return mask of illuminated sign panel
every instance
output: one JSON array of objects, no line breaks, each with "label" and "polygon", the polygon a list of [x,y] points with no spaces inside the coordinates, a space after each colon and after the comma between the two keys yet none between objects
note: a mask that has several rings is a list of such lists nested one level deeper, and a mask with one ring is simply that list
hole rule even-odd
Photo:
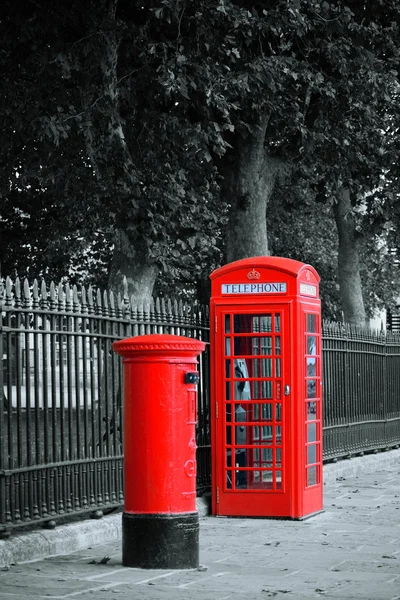
[{"label": "illuminated sign panel", "polygon": [[317,289],[315,285],[303,283],[300,283],[300,294],[316,297],[317,295]]},{"label": "illuminated sign panel", "polygon": [[222,294],[230,295],[235,294],[263,294],[286,293],[287,290],[286,283],[282,282],[273,282],[269,283],[244,283],[226,284],[222,284]]}]

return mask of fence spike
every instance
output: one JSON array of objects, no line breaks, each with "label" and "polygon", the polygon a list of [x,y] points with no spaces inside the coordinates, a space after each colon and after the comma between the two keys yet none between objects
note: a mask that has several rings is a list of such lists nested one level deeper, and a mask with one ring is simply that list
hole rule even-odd
[{"label": "fence spike", "polygon": [[172,304],[171,299],[168,298],[167,301],[167,318],[169,321],[173,321],[173,319]]},{"label": "fence spike", "polygon": [[3,283],[3,281],[0,276],[0,307],[2,307],[5,303],[5,287]]},{"label": "fence spike", "polygon": [[85,285],[84,287],[82,284],[81,289],[81,311],[83,314],[87,314],[88,313],[87,298]]},{"label": "fence spike", "polygon": [[58,309],[59,311],[63,311],[64,310],[65,298],[62,282],[59,282],[58,287],[58,294],[57,292],[58,300]]},{"label": "fence spike", "polygon": [[101,292],[99,288],[98,287],[96,294],[96,313],[100,315],[102,314],[102,303]]},{"label": "fence spike", "polygon": [[123,301],[122,296],[120,291],[119,290],[117,294],[116,305],[116,312],[118,317],[123,317]]},{"label": "fence spike", "polygon": [[55,285],[53,281],[51,281],[50,284],[50,301],[49,306],[51,311],[52,311],[56,310],[57,306],[56,299]]},{"label": "fence spike", "polygon": [[155,313],[157,320],[161,315],[161,304],[160,299],[161,298],[157,297],[155,303]]},{"label": "fence spike", "polygon": [[165,323],[167,319],[167,312],[165,299],[163,296],[161,299],[161,320]]},{"label": "fence spike", "polygon": [[88,290],[87,299],[88,297],[88,312],[89,314],[93,314],[94,310],[94,306],[93,289],[91,285],[89,285]]},{"label": "fence spike", "polygon": [[109,316],[108,302],[108,298],[107,291],[103,291],[103,310],[102,312],[104,316]]},{"label": "fence spike", "polygon": [[31,305],[31,297],[29,283],[27,278],[24,279],[23,290],[23,304],[24,308],[29,308]]},{"label": "fence spike", "polygon": [[38,282],[36,278],[35,277],[33,284],[32,293],[33,299],[33,303],[32,305],[33,309],[37,309],[39,306],[39,299]]},{"label": "fence spike", "polygon": [[9,276],[6,279],[5,293],[6,291],[5,298],[5,306],[12,306],[13,302],[12,285],[12,281]]},{"label": "fence spike", "polygon": [[46,283],[44,279],[43,278],[41,283],[40,300],[40,307],[43,309],[48,309],[48,295]]},{"label": "fence spike", "polygon": [[114,318],[115,318],[116,314],[115,305],[115,296],[113,291],[111,290],[110,289],[109,296],[109,307],[110,316]]},{"label": "fence spike", "polygon": [[78,290],[76,284],[74,284],[72,289],[73,307],[73,311],[75,312],[79,312],[80,308],[80,304],[78,294]]},{"label": "fence spike", "polygon": [[71,311],[72,308],[71,291],[69,283],[67,282],[65,285],[65,310],[67,311]]},{"label": "fence spike", "polygon": [[14,288],[14,304],[16,308],[21,306],[21,289],[20,280],[17,276],[15,281]]}]

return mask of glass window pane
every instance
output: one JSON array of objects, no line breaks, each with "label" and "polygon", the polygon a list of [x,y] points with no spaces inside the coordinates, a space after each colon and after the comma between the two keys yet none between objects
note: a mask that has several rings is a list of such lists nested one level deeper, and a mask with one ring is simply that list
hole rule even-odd
[{"label": "glass window pane", "polygon": [[262,383],[262,398],[265,399],[272,399],[273,395],[272,394],[272,389],[273,389],[272,385],[272,381],[265,381],[260,383]]},{"label": "glass window pane", "polygon": [[280,377],[281,375],[281,360],[280,358],[276,358],[275,361],[275,368],[276,372],[275,373],[275,377]]},{"label": "glass window pane", "polygon": [[316,360],[318,360],[314,357],[312,358],[308,358],[306,359],[307,363],[307,376],[315,376],[316,374]]},{"label": "glass window pane", "polygon": [[317,315],[315,314],[307,314],[306,317],[306,331],[310,333],[316,333],[317,331]]},{"label": "glass window pane", "polygon": [[276,465],[277,467],[281,467],[282,455],[282,450],[279,448],[277,448],[276,451]]},{"label": "glass window pane", "polygon": [[261,387],[261,383],[263,382],[252,382],[252,399],[259,399],[261,396],[262,398]]},{"label": "glass window pane", "polygon": [[225,406],[225,414],[226,422],[231,422],[232,420],[232,405],[229,403],[228,402]]},{"label": "glass window pane", "polygon": [[239,423],[246,422],[247,419],[245,418],[247,417],[245,409],[240,405],[236,405],[235,408],[235,422]]},{"label": "glass window pane", "polygon": [[230,356],[231,354],[231,342],[230,338],[226,338],[225,341],[225,354],[226,356]]},{"label": "glass window pane", "polygon": [[316,439],[317,431],[316,427],[316,423],[311,423],[307,425],[307,442],[313,442],[317,441]]},{"label": "glass window pane", "polygon": [[281,330],[281,319],[280,314],[276,314],[275,317],[275,332],[280,332]]},{"label": "glass window pane", "polygon": [[272,420],[272,404],[268,403],[261,405],[262,409],[262,414],[261,418],[264,420]]},{"label": "glass window pane", "polygon": [[248,378],[248,373],[247,364],[245,359],[236,359],[234,362],[234,398],[238,400],[249,400],[251,397],[251,391],[250,382],[245,380],[245,378]]},{"label": "glass window pane", "polygon": [[317,341],[316,343],[317,338],[314,336],[306,336],[307,338],[307,354],[310,355],[316,355],[317,353]]},{"label": "glass window pane", "polygon": [[278,470],[280,471],[276,471],[275,480],[276,485],[276,489],[282,489],[282,471]]},{"label": "glass window pane", "polygon": [[232,443],[232,439],[231,426],[226,426],[226,444],[229,445]]},{"label": "glass window pane", "polygon": [[260,418],[260,408],[258,404],[254,404],[256,405],[253,405],[253,419],[254,421],[258,421]]},{"label": "glass window pane", "polygon": [[307,469],[307,486],[311,486],[316,484],[319,483],[319,467],[315,466],[314,466]]},{"label": "glass window pane", "polygon": [[276,426],[276,443],[279,443],[279,445],[282,441],[282,430],[281,426]]},{"label": "glass window pane", "polygon": [[225,315],[225,333],[230,333],[230,315]]},{"label": "glass window pane", "polygon": [[265,336],[267,337],[260,338],[260,349],[259,353],[263,355],[271,355],[272,353],[272,340],[271,336]]},{"label": "glass window pane", "polygon": [[275,336],[275,353],[276,355],[280,355],[281,353],[281,341],[280,336]]},{"label": "glass window pane", "polygon": [[262,451],[262,467],[271,467],[273,461],[272,448],[263,448]]},{"label": "glass window pane", "polygon": [[232,467],[231,461],[232,463],[232,450],[230,449],[226,449],[226,466],[230,467],[231,465]]},{"label": "glass window pane", "polygon": [[307,420],[310,421],[315,420],[317,417],[316,412],[317,408],[317,404],[314,400],[313,402],[307,402]]},{"label": "glass window pane", "polygon": [[232,489],[232,470],[227,470],[226,479],[226,488],[228,489]]},{"label": "glass window pane", "polygon": [[226,378],[230,378],[231,376],[231,359],[230,361],[229,359],[225,361],[225,364]]},{"label": "glass window pane", "polygon": [[258,333],[260,330],[260,319],[258,316],[254,316],[249,318],[253,319],[252,320],[252,323],[251,332]]},{"label": "glass window pane", "polygon": [[260,317],[261,329],[260,331],[263,333],[271,332],[272,330],[272,316],[273,315],[270,314]]},{"label": "glass window pane", "polygon": [[272,340],[271,336],[259,337],[249,337],[245,336],[235,338],[234,351],[234,355],[237,356],[244,355],[242,356],[255,355],[264,355],[268,356],[272,355]]},{"label": "glass window pane", "polygon": [[265,442],[272,442],[272,426],[262,426],[262,441]]},{"label": "glass window pane", "polygon": [[258,426],[253,426],[253,441],[256,441],[260,439],[260,427]]},{"label": "glass window pane", "polygon": [[307,380],[307,398],[315,398],[316,396],[316,389],[317,381],[314,379],[311,379]]},{"label": "glass window pane", "polygon": [[231,393],[230,395],[231,389],[231,384],[230,382],[226,382],[226,400],[230,400],[231,398]]},{"label": "glass window pane", "polygon": [[260,377],[272,377],[272,359],[253,359],[252,363],[253,365],[253,374],[252,376],[256,378]]},{"label": "glass window pane", "polygon": [[234,315],[234,333],[263,333],[272,331],[272,315],[270,314],[256,316],[253,314],[241,314],[239,315]]},{"label": "glass window pane", "polygon": [[317,458],[316,445],[311,445],[307,447],[307,462],[308,464],[312,464],[317,462]]},{"label": "glass window pane", "polygon": [[276,414],[276,421],[281,421],[282,408],[282,404],[281,403],[277,403],[275,408]]}]

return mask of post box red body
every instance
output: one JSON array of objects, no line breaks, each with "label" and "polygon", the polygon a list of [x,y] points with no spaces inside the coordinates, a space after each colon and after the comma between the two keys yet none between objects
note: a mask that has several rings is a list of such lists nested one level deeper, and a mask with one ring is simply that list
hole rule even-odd
[{"label": "post box red body", "polygon": [[113,349],[123,357],[124,371],[124,503],[123,526],[123,565],[147,568],[192,568],[198,566],[198,515],[196,509],[196,446],[197,384],[198,378],[196,357],[204,350],[205,343],[194,339],[170,335],[155,334],[136,337],[114,343]]},{"label": "post box red body", "polygon": [[301,519],[322,511],[322,436],[321,317],[318,291],[319,277],[313,267],[300,262],[279,257],[254,257],[225,265],[211,274],[212,287],[211,310],[211,383],[212,463],[212,510],[214,515],[275,517]]}]

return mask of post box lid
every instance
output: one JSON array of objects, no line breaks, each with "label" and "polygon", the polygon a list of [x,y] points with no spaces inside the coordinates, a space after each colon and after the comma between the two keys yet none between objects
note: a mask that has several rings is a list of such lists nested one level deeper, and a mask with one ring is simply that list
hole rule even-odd
[{"label": "post box lid", "polygon": [[113,343],[113,350],[120,355],[124,357],[140,353],[148,353],[149,355],[160,354],[166,355],[170,354],[176,356],[177,354],[188,356],[197,356],[205,349],[206,343],[197,339],[169,334],[149,334],[145,335],[137,336],[118,341]]}]

